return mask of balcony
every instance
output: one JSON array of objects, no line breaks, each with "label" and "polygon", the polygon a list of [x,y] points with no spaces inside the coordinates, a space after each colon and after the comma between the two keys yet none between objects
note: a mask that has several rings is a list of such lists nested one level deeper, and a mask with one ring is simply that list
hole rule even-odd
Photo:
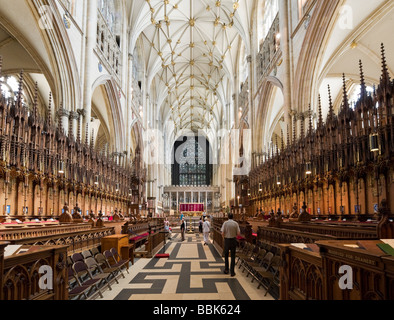
[{"label": "balcony", "polygon": [[109,73],[113,75],[118,83],[119,85],[121,81],[121,60],[120,39],[115,36],[110,30],[105,19],[100,11],[98,11],[97,36],[97,45],[96,50],[99,57],[103,66],[105,66]]},{"label": "balcony", "polygon": [[280,40],[279,19],[279,15],[277,15],[269,31],[267,36],[264,41],[260,46],[260,50],[257,57],[257,75],[260,82],[271,73],[275,68],[282,54],[280,47]]}]

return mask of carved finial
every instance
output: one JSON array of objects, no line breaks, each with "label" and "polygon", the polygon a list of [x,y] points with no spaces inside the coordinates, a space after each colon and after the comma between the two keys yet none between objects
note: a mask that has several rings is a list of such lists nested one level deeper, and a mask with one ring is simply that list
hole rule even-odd
[{"label": "carved finial", "polygon": [[94,147],[94,129],[92,129],[91,144],[90,146],[92,150]]},{"label": "carved finial", "polygon": [[[60,133],[63,133],[64,129],[63,126],[63,118],[61,112],[59,115],[59,127]],[[60,107],[60,111],[64,110],[63,109],[63,106],[61,102]]]},{"label": "carved finial", "polygon": [[80,145],[81,141],[81,120],[79,117],[78,122],[78,128],[77,137],[77,141]]},{"label": "carved finial", "polygon": [[18,97],[17,102],[18,106],[20,105],[22,101],[22,97],[23,85],[24,72],[25,71],[21,70],[20,75],[19,85],[18,92]]},{"label": "carved finial", "polygon": [[48,113],[48,120],[47,118],[48,123],[48,127],[51,127],[52,125],[52,93],[50,92],[49,96]]},{"label": "carved finial", "polygon": [[287,147],[291,146],[290,145],[290,132],[289,125],[287,125]]},{"label": "carved finial", "polygon": [[283,152],[284,148],[284,139],[283,130],[281,130],[281,152]]},{"label": "carved finial", "polygon": [[309,129],[308,133],[311,134],[312,134],[313,126],[313,121],[312,117],[313,117],[312,111],[311,104],[309,104]]},{"label": "carved finial", "polygon": [[367,89],[365,81],[363,69],[363,65],[361,60],[359,60],[360,72],[361,86],[361,90],[360,94],[362,98],[367,96]]},{"label": "carved finial", "polygon": [[34,119],[37,119],[38,117],[38,84],[37,82],[35,83],[34,96],[33,111],[34,115]]},{"label": "carved finial", "polygon": [[294,116],[293,119],[293,141],[292,141],[294,145],[296,142],[296,116]]},{"label": "carved finial", "polygon": [[334,111],[332,99],[330,85],[328,85],[329,102],[329,118],[332,119],[333,119],[334,115]]},{"label": "carved finial", "polygon": [[346,78],[344,73],[343,76],[343,109],[348,110],[349,108],[349,104],[347,91],[346,84]]},{"label": "carved finial", "polygon": [[89,125],[90,124],[86,123],[85,138],[85,145],[88,146],[89,144]]},{"label": "carved finial", "polygon": [[319,115],[319,127],[322,127],[323,126],[323,122],[322,107],[321,100],[321,96],[319,93],[319,103],[318,107],[319,111],[318,109]]},{"label": "carved finial", "polygon": [[69,121],[69,129],[68,136],[72,139],[74,135],[73,134],[74,127],[73,122],[73,118],[71,113],[70,112]]},{"label": "carved finial", "polygon": [[385,54],[385,48],[383,42],[381,45],[382,64],[382,73],[381,84],[383,84],[388,85],[390,81],[390,78],[387,65]]},{"label": "carved finial", "polygon": [[305,121],[304,116],[302,116],[301,121],[301,138],[302,140],[305,136],[305,132],[304,123]]}]

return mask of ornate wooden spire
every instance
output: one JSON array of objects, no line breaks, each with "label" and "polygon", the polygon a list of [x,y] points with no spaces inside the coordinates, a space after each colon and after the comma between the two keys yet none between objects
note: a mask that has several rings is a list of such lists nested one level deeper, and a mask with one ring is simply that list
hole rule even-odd
[{"label": "ornate wooden spire", "polygon": [[89,131],[89,125],[90,124],[86,123],[85,138],[85,145],[88,146],[89,144],[89,136],[88,131],[89,133],[88,129]]},{"label": "ornate wooden spire", "polygon": [[50,92],[49,96],[48,113],[48,117],[47,119],[49,129],[52,125],[52,93]]},{"label": "ornate wooden spire", "polygon": [[365,82],[365,78],[364,76],[362,60],[359,60],[360,76],[361,91],[360,92],[361,99],[365,98],[367,95],[367,87]]},{"label": "ornate wooden spire", "polygon": [[296,142],[296,116],[293,116],[293,139],[292,143],[295,144]]},{"label": "ornate wooden spire", "polygon": [[95,134],[94,129],[92,129],[91,142],[90,146],[92,150],[93,148],[94,150],[94,132]]},{"label": "ornate wooden spire", "polygon": [[318,126],[321,127],[323,127],[324,121],[323,123],[322,107],[321,99],[321,95],[319,94],[318,110],[319,114]]},{"label": "ornate wooden spire", "polygon": [[24,72],[22,69],[20,73],[19,85],[18,92],[17,105],[20,106],[22,102],[23,83],[24,76]]},{"label": "ornate wooden spire", "polygon": [[81,143],[81,121],[80,117],[81,119],[81,115],[78,119],[78,126],[77,137],[77,141],[80,145]]},{"label": "ornate wooden spire", "polygon": [[38,82],[35,83],[34,95],[33,112],[35,121],[36,120],[38,120]]},{"label": "ornate wooden spire", "polygon": [[288,124],[287,126],[287,147],[291,146],[290,145],[290,129]]},{"label": "ornate wooden spire", "polygon": [[[64,132],[63,123],[63,118],[61,113],[60,112],[58,118],[59,124],[59,130],[61,134]],[[63,110],[63,106],[61,102],[60,107],[60,111],[62,112]]]},{"label": "ornate wooden spire", "polygon": [[385,54],[385,48],[383,42],[381,45],[382,67],[382,70],[381,85],[389,85],[390,81],[390,76],[388,70]]},{"label": "ornate wooden spire", "polygon": [[309,125],[308,134],[311,135],[313,130],[313,115],[312,111],[311,104],[309,104],[309,111],[308,109],[309,115]]},{"label": "ornate wooden spire", "polygon": [[344,73],[343,75],[343,103],[342,108],[347,111],[350,107],[349,104],[347,91],[346,84],[346,78]]},{"label": "ornate wooden spire", "polygon": [[332,120],[333,118],[334,120],[334,109],[333,105],[331,92],[330,85],[328,85],[329,104],[329,114],[328,118]]}]

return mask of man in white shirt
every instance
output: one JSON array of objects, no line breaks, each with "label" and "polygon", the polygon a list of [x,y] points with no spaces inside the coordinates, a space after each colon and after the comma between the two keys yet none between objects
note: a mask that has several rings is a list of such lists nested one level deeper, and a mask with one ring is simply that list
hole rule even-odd
[{"label": "man in white shirt", "polygon": [[205,220],[203,224],[203,229],[204,241],[204,245],[208,245],[209,243],[209,237],[211,228],[210,221],[209,223],[208,218],[205,218]]},{"label": "man in white shirt", "polygon": [[[237,238],[240,234],[240,228],[237,222],[233,220],[234,216],[231,212],[228,216],[229,220],[224,223],[221,230],[222,231],[222,235],[224,239],[224,248],[225,268],[224,273],[228,275],[231,270],[231,276],[234,277],[235,275],[235,260],[236,256]],[[229,266],[229,252],[231,252],[231,266]]]}]

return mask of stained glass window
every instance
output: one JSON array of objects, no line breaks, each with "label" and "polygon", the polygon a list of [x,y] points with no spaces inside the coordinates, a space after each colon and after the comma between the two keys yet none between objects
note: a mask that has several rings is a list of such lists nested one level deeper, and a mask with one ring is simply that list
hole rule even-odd
[{"label": "stained glass window", "polygon": [[[199,143],[197,138],[189,139],[179,147],[178,154],[182,156],[176,161],[179,166],[179,186],[200,186],[207,185],[208,171],[207,156],[207,152]],[[178,178],[175,180],[178,181]]]}]

